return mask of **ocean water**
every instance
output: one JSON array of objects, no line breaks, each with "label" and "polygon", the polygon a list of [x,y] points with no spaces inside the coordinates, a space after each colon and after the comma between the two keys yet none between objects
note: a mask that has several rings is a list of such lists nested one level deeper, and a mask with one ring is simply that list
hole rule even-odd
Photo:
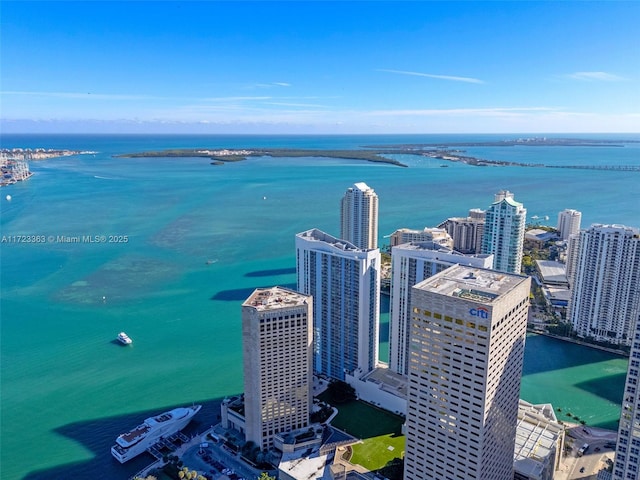
[{"label": "ocean water", "polygon": [[[193,425],[194,431],[216,420],[215,401],[242,390],[240,304],[255,288],[274,285],[295,286],[294,235],[313,226],[338,235],[340,199],[347,187],[362,180],[375,189],[380,199],[380,243],[397,228],[434,226],[449,216],[464,216],[470,208],[488,208],[497,190],[509,188],[532,215],[551,217],[545,224],[555,225],[557,213],[567,207],[583,211],[583,227],[596,222],[640,226],[640,172],[511,167],[474,167],[456,163],[440,169],[441,161],[399,156],[410,168],[337,159],[309,158],[288,159],[263,157],[217,167],[200,158],[164,159],[115,159],[114,154],[166,148],[250,148],[254,147],[358,148],[364,145],[500,140],[509,136],[400,136],[284,136],[2,135],[0,147],[62,148],[97,151],[93,154],[31,162],[32,179],[0,190],[1,235],[35,235],[49,237],[103,236],[114,241],[93,243],[4,243],[0,245],[1,392],[0,477],[4,479],[127,478],[150,460],[144,456],[122,467],[108,453],[115,437],[151,414],[194,402],[206,404]],[[540,337],[529,337],[521,397],[534,402],[548,402],[597,426],[616,428],[627,360]],[[465,147],[466,152],[483,158],[545,164],[640,165],[640,143],[629,143],[622,147]],[[381,321],[381,357],[388,355],[388,313]],[[135,340],[131,347],[122,347],[113,341],[122,329]]]}]

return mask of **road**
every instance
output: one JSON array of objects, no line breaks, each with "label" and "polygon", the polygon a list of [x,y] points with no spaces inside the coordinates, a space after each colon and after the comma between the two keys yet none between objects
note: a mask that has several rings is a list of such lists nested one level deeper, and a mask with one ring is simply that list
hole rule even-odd
[{"label": "road", "polygon": [[[571,451],[562,461],[562,469],[557,478],[560,480],[595,480],[599,471],[606,466],[606,458],[613,459],[614,448],[604,445],[612,445],[616,442],[617,432],[589,427],[578,426],[567,429],[567,435],[565,443],[573,439],[573,447]],[[589,443],[589,448],[584,455],[579,456],[578,451],[585,443]]]}]

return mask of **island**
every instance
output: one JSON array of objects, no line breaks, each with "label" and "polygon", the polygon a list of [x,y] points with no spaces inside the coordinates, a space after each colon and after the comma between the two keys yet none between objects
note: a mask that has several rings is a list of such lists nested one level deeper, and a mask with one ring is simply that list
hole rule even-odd
[{"label": "island", "polygon": [[[559,166],[484,159],[468,155],[456,147],[502,147],[525,146],[551,146],[555,147],[570,146],[598,147],[603,146],[624,147],[626,143],[639,143],[635,140],[622,140],[618,141],[583,139],[533,137],[510,140],[483,142],[463,142],[387,145],[374,145],[364,146],[360,149],[338,150],[272,148],[238,149],[216,148],[201,148],[173,149],[120,154],[115,157],[134,158],[160,158],[201,157],[210,159],[212,165],[218,165],[245,160],[250,157],[267,157],[290,158],[316,157],[366,161],[404,167],[409,166],[391,156],[410,155],[431,158],[451,162],[457,162],[475,166],[501,166],[565,168],[640,171],[640,166],[589,166],[585,165]],[[443,167],[449,166],[442,163]]]},{"label": "island", "polygon": [[[174,149],[158,151],[150,151],[117,155],[116,157],[139,158],[155,157],[160,158],[183,157],[206,157],[212,160],[212,164],[220,164],[245,160],[250,157],[262,157],[266,156],[283,158],[302,157],[312,157],[335,158],[351,160],[362,160],[372,162],[385,163],[403,167],[408,166],[394,159],[383,156],[383,152],[379,152],[371,150],[335,150],[301,149],[272,148],[268,149],[201,149]],[[392,151],[391,153],[405,153]]]}]

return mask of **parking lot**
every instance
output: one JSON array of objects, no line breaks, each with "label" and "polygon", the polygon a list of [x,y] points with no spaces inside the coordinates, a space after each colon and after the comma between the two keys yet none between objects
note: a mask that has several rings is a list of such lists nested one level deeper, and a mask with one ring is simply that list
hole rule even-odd
[{"label": "parking lot", "polygon": [[182,460],[189,468],[197,470],[211,480],[253,480],[261,475],[261,470],[254,469],[240,459],[239,455],[232,452],[223,446],[221,442],[213,441],[204,434],[200,445],[193,446],[182,455]]},{"label": "parking lot", "polygon": [[[573,445],[571,452],[562,459],[560,471],[556,473],[555,477],[559,480],[595,480],[599,471],[607,467],[608,463],[613,460],[614,455],[617,432],[589,427],[576,426],[567,430],[567,434],[566,441],[571,441]],[[586,443],[588,446],[581,455],[580,451]]]}]

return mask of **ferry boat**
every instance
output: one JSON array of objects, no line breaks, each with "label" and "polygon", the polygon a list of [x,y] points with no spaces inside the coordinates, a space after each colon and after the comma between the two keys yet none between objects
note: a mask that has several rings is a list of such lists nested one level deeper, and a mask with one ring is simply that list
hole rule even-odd
[{"label": "ferry boat", "polygon": [[201,408],[201,405],[194,405],[189,407],[180,407],[153,417],[148,418],[140,425],[129,431],[118,436],[116,440],[116,444],[112,446],[111,453],[120,463],[124,463],[142,453],[152,446],[162,438],[166,438],[183,429],[198,412]]},{"label": "ferry boat", "polygon": [[124,332],[120,332],[117,337],[117,340],[123,344],[126,345],[128,345],[132,343],[132,339]]}]

